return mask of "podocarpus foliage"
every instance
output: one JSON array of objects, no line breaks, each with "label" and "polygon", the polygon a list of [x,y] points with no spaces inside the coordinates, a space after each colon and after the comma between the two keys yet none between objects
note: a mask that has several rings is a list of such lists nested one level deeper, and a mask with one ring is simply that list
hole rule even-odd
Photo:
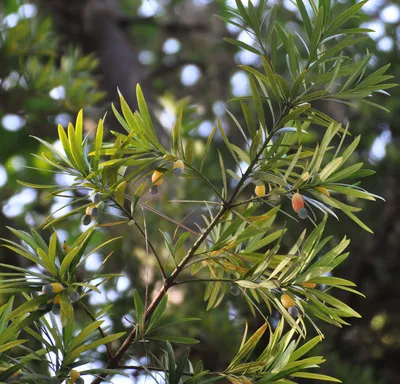
[{"label": "podocarpus foliage", "polygon": [[[98,383],[116,373],[129,374],[134,369],[141,369],[149,375],[162,371],[167,382],[192,384],[225,378],[234,383],[294,383],[299,378],[333,381],[339,380],[310,371],[325,361],[321,356],[305,357],[323,338],[317,324],[322,321],[337,326],[348,325],[347,318],[361,316],[334,296],[337,288],[358,294],[352,282],[333,275],[334,269],[350,256],[346,249],[350,241],[346,236],[334,246],[324,231],[327,220],[345,214],[366,231],[372,232],[355,214],[361,209],[343,202],[344,197],[373,200],[377,197],[361,188],[358,180],[374,173],[363,168],[363,163],[349,164],[349,159],[360,139],[351,135],[350,124],[343,126],[315,107],[315,101],[331,100],[348,104],[366,103],[380,108],[368,97],[395,85],[385,82],[392,77],[385,74],[388,65],[369,74],[370,53],[358,61],[346,54],[346,49],[366,39],[363,28],[346,28],[346,24],[363,6],[365,0],[348,9],[337,18],[331,19],[330,1],[310,1],[308,11],[303,0],[296,1],[306,30],[305,37],[287,31],[276,20],[276,8],[268,8],[265,0],[254,7],[250,0],[246,9],[239,0],[226,21],[246,31],[255,38],[253,46],[230,38],[228,42],[259,55],[263,69],[241,66],[249,74],[251,95],[231,100],[240,104],[242,116],[229,115],[247,143],[242,149],[230,142],[218,120],[207,141],[201,159],[195,156],[192,140],[182,136],[182,110],[172,130],[170,147],[166,148],[159,142],[141,88],[137,86],[138,111],[133,112],[120,94],[121,113],[113,106],[113,112],[126,133],[111,132],[116,139],[110,143],[103,142],[103,120],[99,121],[94,142],[83,136],[83,115],[79,112],[75,125],[69,124],[67,132],[60,126],[58,130],[64,153],[37,137],[51,152],[40,157],[57,171],[74,177],[74,183],[66,188],[20,183],[32,187],[53,189],[52,195],[73,197],[73,210],[56,218],[49,216],[40,227],[30,233],[10,228],[15,239],[4,239],[4,245],[35,265],[40,271],[2,264],[0,292],[12,296],[0,309],[0,381],[29,383],[61,382],[78,383],[86,375],[96,375],[91,383]],[[88,293],[102,289],[102,282],[112,279],[113,275],[82,276],[76,272],[90,254],[121,238],[113,238],[101,244],[92,244],[91,238],[99,226],[129,225],[143,236],[150,257],[158,263],[163,285],[149,304],[134,290],[132,310],[136,320],[128,333],[109,334],[101,325],[109,307],[95,314],[81,299]],[[241,296],[254,314],[258,312],[266,321],[254,334],[248,335],[246,326],[241,346],[229,365],[222,372],[209,372],[200,362],[193,367],[189,360],[189,348],[176,358],[172,345],[176,343],[193,344],[197,340],[168,335],[168,327],[174,327],[164,316],[170,287],[183,284],[206,284],[205,299],[209,310],[219,306],[228,291]],[[168,259],[161,256],[151,241],[142,211],[150,208],[148,191],[156,192],[177,177],[199,178],[210,190],[211,200],[193,201],[189,195],[183,203],[206,206],[202,224],[195,230],[182,224],[181,218],[162,217],[178,224],[175,239],[164,233]],[[219,153],[220,180],[215,182],[208,179],[203,170],[217,129],[239,171],[225,169],[226,159]],[[276,217],[284,214],[291,220],[309,219],[316,227],[310,232],[299,230],[298,239],[287,253],[280,247],[286,229],[273,225]],[[152,366],[124,366],[126,360],[144,340],[166,340],[166,348],[153,357]],[[74,215],[90,227],[72,244],[61,244],[57,236],[58,223]],[[99,345],[106,345],[109,361],[104,368],[82,369]],[[311,130],[318,131],[323,139],[313,147],[303,145],[303,138]],[[274,202],[278,196],[292,200],[293,209],[286,212]],[[74,319],[78,310],[87,314],[89,323],[81,329]],[[253,351],[264,334],[269,334],[269,341],[260,354]],[[277,55],[285,55],[287,66],[282,74],[277,73]],[[270,325],[267,317],[276,310],[282,317],[276,328]],[[116,221],[107,220],[107,206],[116,209],[121,217]],[[37,365],[47,365],[50,375],[44,376],[34,371]],[[87,190],[85,197],[77,197],[77,190]],[[47,242],[45,228],[53,233]],[[199,320],[183,318],[180,322]]]}]

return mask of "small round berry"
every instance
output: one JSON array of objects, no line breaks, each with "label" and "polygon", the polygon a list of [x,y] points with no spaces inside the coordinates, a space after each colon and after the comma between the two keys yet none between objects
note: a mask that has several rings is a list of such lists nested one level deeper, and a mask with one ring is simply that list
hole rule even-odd
[{"label": "small round berry", "polygon": [[316,283],[310,282],[306,282],[299,284],[303,287],[312,288],[312,289],[316,287]]},{"label": "small round berry", "polygon": [[294,318],[297,318],[299,315],[299,309],[298,311],[297,307],[293,306],[291,307],[289,307],[288,310],[289,314]]},{"label": "small round berry", "polygon": [[53,292],[53,288],[51,284],[47,284],[42,287],[42,292],[47,295],[51,295]]},{"label": "small round berry", "polygon": [[322,193],[327,196],[330,196],[330,194],[328,190],[324,187],[320,186],[316,186],[318,187],[315,187],[315,191],[316,190]]},{"label": "small round berry", "polygon": [[261,197],[265,196],[266,188],[265,190],[265,185],[257,185],[255,188],[255,194],[257,197]]},{"label": "small round berry", "polygon": [[304,207],[304,201],[302,197],[299,193],[295,193],[292,198],[292,206],[295,212],[297,213],[300,209]]},{"label": "small round berry", "polygon": [[151,194],[154,195],[158,193],[158,187],[155,185],[156,186],[152,186],[150,190]]},{"label": "small round berry", "polygon": [[173,167],[173,172],[176,177],[177,177],[181,176],[184,170],[184,164],[182,160],[178,160],[174,162]]},{"label": "small round berry", "polygon": [[86,215],[83,216],[81,221],[84,226],[86,226],[90,224],[92,220],[91,216],[90,216],[86,214]]},{"label": "small round berry", "polygon": [[238,296],[240,293],[240,291],[239,287],[235,286],[237,285],[232,285],[230,288],[230,293],[234,296]]},{"label": "small round berry", "polygon": [[96,204],[100,203],[103,199],[103,194],[101,193],[95,193],[92,197],[92,201]]},{"label": "small round berry", "polygon": [[287,294],[283,294],[281,297],[281,301],[284,307],[287,308],[293,307],[295,304],[294,300]]},{"label": "small round berry", "polygon": [[60,312],[60,306],[59,304],[56,304],[52,305],[52,306],[51,310],[53,314],[58,315]]},{"label": "small round berry", "polygon": [[303,220],[307,218],[308,216],[308,212],[306,208],[303,207],[299,209],[297,213],[298,213],[299,218]]},{"label": "small round berry", "polygon": [[93,207],[90,212],[90,215],[93,217],[97,217],[99,213],[99,209],[97,207]]},{"label": "small round berry", "polygon": [[152,183],[156,185],[157,186],[161,185],[163,181],[163,173],[157,170],[155,170],[152,175],[151,179]]},{"label": "small round berry", "polygon": [[69,294],[69,300],[72,304],[73,303],[77,302],[80,298],[80,296],[78,292],[76,291],[74,291]]}]

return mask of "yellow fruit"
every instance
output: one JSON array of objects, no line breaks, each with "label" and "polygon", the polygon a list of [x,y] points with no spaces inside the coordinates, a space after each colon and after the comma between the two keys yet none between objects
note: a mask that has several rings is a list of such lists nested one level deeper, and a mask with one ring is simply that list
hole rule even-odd
[{"label": "yellow fruit", "polygon": [[295,193],[292,198],[292,206],[295,212],[297,213],[300,209],[304,207],[304,201],[302,197],[299,193]]},{"label": "yellow fruit", "polygon": [[53,293],[58,293],[63,291],[64,290],[64,286],[59,283],[52,283],[49,285],[51,285],[53,289]]},{"label": "yellow fruit", "polygon": [[175,161],[173,165],[173,169],[179,168],[180,169],[183,171],[184,169],[184,164],[182,160],[179,160]]},{"label": "yellow fruit", "polygon": [[281,301],[283,305],[285,308],[289,308],[295,306],[295,303],[293,299],[287,294],[283,294],[281,297]]},{"label": "yellow fruit", "polygon": [[259,197],[261,197],[265,196],[265,194],[266,190],[265,185],[257,185],[255,188],[255,195]]},{"label": "yellow fruit", "polygon": [[91,205],[86,208],[85,214],[89,216],[91,216],[91,211],[94,206],[95,208],[95,204]]},{"label": "yellow fruit", "polygon": [[317,186],[316,188],[315,186],[315,190],[316,190],[326,195],[326,196],[330,196],[330,195],[329,191],[325,188],[321,186]]},{"label": "yellow fruit", "polygon": [[53,304],[60,304],[60,295],[58,294],[54,297]]},{"label": "yellow fruit", "polygon": [[157,186],[161,185],[163,180],[163,173],[157,170],[155,170],[152,175],[151,179],[152,183],[153,183]]},{"label": "yellow fruit", "polygon": [[308,282],[303,283],[299,284],[304,287],[310,288],[314,288],[316,287],[316,283]]},{"label": "yellow fruit", "polygon": [[71,384],[74,384],[76,380],[76,379],[80,377],[80,373],[79,372],[75,370],[71,370],[70,372]]}]

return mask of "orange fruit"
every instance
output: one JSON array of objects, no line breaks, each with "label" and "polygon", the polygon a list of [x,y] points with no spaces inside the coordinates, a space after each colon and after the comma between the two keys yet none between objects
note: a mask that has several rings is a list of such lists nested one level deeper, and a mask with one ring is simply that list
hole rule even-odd
[{"label": "orange fruit", "polygon": [[157,186],[161,185],[163,180],[163,173],[157,170],[156,169],[153,173],[151,178],[152,182],[153,183]]},{"label": "orange fruit", "polygon": [[266,190],[265,185],[257,185],[255,188],[255,195],[259,197],[265,196],[265,194]]},{"label": "orange fruit", "polygon": [[316,287],[316,283],[310,282],[306,282],[299,284],[303,287],[311,288],[315,288]]},{"label": "orange fruit", "polygon": [[295,193],[292,198],[292,206],[295,212],[297,213],[300,209],[304,207],[304,201],[302,197],[299,193]]},{"label": "orange fruit", "polygon": [[281,297],[281,301],[283,305],[285,308],[289,308],[295,306],[295,303],[293,299],[287,294],[283,294]]}]

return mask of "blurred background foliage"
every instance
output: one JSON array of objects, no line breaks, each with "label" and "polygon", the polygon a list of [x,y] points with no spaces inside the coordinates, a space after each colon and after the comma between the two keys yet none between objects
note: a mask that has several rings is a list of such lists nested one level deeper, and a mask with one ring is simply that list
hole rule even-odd
[{"label": "blurred background foliage", "polygon": [[[17,179],[38,183],[68,185],[71,181],[68,177],[50,172],[33,154],[46,153],[46,148],[27,136],[32,135],[55,142],[57,137],[56,124],[67,125],[82,107],[85,112],[84,128],[90,136],[94,133],[97,119],[110,110],[110,101],[117,100],[117,86],[135,109],[134,89],[137,82],[141,84],[161,133],[171,129],[180,106],[186,106],[183,124],[186,135],[193,137],[196,156],[201,157],[205,142],[218,116],[231,141],[239,145],[243,142],[227,116],[226,107],[233,113],[239,109],[238,103],[226,103],[230,98],[249,94],[248,77],[236,64],[262,66],[257,56],[225,43],[223,37],[234,37],[251,44],[249,36],[213,16],[226,14],[226,5],[235,6],[232,0],[69,0],[36,1],[2,0],[0,11],[0,237],[9,237],[5,225],[24,228],[37,226],[50,213],[62,207],[67,202],[61,198],[49,198],[48,192],[19,186]],[[345,383],[390,384],[400,383],[398,357],[400,350],[400,287],[397,283],[400,271],[400,150],[400,88],[393,88],[390,98],[382,94],[380,103],[390,109],[392,113],[362,105],[357,108],[325,101],[321,108],[340,122],[350,121],[353,134],[363,134],[353,162],[361,161],[378,174],[362,181],[364,188],[385,198],[387,203],[377,202],[363,206],[361,217],[375,232],[374,236],[364,232],[342,215],[339,222],[330,220],[327,229],[339,239],[346,233],[351,239],[351,256],[336,273],[355,282],[367,298],[341,293],[339,297],[363,315],[362,319],[352,319],[352,326],[343,330],[323,325],[326,339],[318,348],[328,361],[321,371],[339,378]],[[250,316],[246,304],[233,294],[217,310],[206,313],[203,302],[204,286],[182,285],[171,290],[169,312],[172,317],[194,316],[202,318],[202,327],[195,323],[183,324],[175,330],[181,335],[197,338],[202,342],[192,348],[191,360],[201,359],[209,370],[222,370],[237,350],[246,317],[250,318],[250,329],[255,331],[263,321]],[[100,309],[110,301],[114,304],[107,322],[116,330],[129,327],[133,319],[133,286],[151,296],[161,282],[156,266],[147,258],[143,239],[129,227],[116,226],[97,232],[98,242],[111,236],[125,235],[112,258],[102,265],[107,249],[88,258],[81,273],[89,274],[100,269],[125,275],[107,283],[104,295],[93,293],[87,301]],[[375,30],[367,41],[350,48],[348,53],[356,57],[368,50],[373,53],[369,71],[391,62],[390,72],[398,83],[400,76],[400,6],[388,0],[370,0],[349,27],[367,27]],[[175,185],[165,183],[157,196],[148,196],[152,207],[179,220],[188,215],[198,222],[202,219],[192,207],[166,201],[181,198],[203,199],[210,192],[195,180],[186,178]],[[278,18],[284,27],[303,34],[304,30],[297,7],[290,1],[269,0],[269,4],[278,6]],[[161,220],[157,214],[146,211],[147,228],[153,243],[158,241],[160,253],[168,253],[159,230],[168,231],[172,237],[176,226]],[[60,240],[71,242],[81,233],[80,216],[63,222],[59,232]],[[302,229],[290,220],[284,242],[289,248]],[[209,180],[217,179],[217,150],[205,166]],[[357,2],[353,0],[332,1],[333,16]],[[26,263],[1,247],[0,262]],[[118,129],[110,113],[106,120],[108,129]],[[134,358],[145,359],[148,353],[144,345]],[[106,360],[105,347],[97,349],[99,360]],[[131,382],[122,376],[113,378],[116,383]],[[308,135],[308,140],[318,140],[317,133]],[[221,140],[215,144],[221,151],[225,151]],[[66,213],[67,207],[55,214]],[[0,295],[0,304],[7,299]],[[41,167],[41,172],[29,167]]]}]

